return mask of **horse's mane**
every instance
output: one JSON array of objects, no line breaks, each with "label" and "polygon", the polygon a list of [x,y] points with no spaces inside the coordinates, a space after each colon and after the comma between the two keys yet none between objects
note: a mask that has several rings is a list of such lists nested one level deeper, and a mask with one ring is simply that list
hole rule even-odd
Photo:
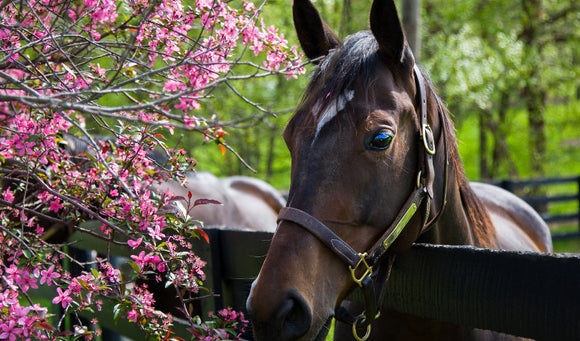
[{"label": "horse's mane", "polygon": [[453,168],[456,182],[458,186],[463,206],[469,222],[472,228],[475,245],[481,247],[489,248],[494,246],[495,240],[494,236],[496,232],[491,219],[484,205],[474,192],[465,173],[458,149],[455,127],[450,113],[440,97],[436,93],[432,82],[428,74],[422,71],[424,77],[427,81],[431,96],[433,96],[436,104],[431,106],[433,111],[432,114],[436,114],[436,109],[444,110],[441,116],[445,121],[443,133],[447,141],[450,165]]}]

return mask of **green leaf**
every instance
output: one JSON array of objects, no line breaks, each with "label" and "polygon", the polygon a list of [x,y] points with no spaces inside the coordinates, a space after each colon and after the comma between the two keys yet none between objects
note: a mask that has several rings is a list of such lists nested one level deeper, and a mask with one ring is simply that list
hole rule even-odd
[{"label": "green leaf", "polygon": [[30,259],[32,255],[30,251],[28,250],[30,249],[25,248],[21,250],[23,251],[22,252],[24,256],[28,259]]},{"label": "green leaf", "polygon": [[90,288],[87,283],[83,280],[82,279],[76,278],[76,281],[81,285],[83,289],[88,290],[90,290]]},{"label": "green leaf", "polygon": [[123,314],[125,310],[125,308],[121,303],[117,304],[113,307],[113,319],[116,321],[118,321],[121,317]]},{"label": "green leaf", "polygon": [[132,261],[128,262],[127,264],[137,273],[141,272],[141,269],[139,265]]}]

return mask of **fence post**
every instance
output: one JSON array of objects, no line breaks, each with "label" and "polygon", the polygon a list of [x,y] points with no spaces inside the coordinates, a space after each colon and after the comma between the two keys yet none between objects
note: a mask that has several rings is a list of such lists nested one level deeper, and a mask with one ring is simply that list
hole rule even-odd
[{"label": "fence post", "polygon": [[513,193],[514,191],[513,181],[511,180],[502,180],[499,184],[500,187],[508,191]]},{"label": "fence post", "polygon": [[577,185],[577,194],[578,208],[577,213],[578,225],[578,229],[577,234],[580,235],[580,177],[579,175],[576,179]]}]

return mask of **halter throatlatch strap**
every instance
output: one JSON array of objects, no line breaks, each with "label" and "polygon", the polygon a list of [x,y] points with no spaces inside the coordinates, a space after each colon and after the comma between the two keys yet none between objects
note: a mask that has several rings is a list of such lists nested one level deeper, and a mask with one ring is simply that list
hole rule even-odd
[{"label": "halter throatlatch strap", "polygon": [[[420,103],[419,116],[420,123],[419,132],[420,141],[419,146],[419,172],[417,176],[417,187],[410,195],[393,222],[373,246],[366,252],[360,254],[339,237],[325,225],[314,217],[299,209],[288,207],[281,209],[277,221],[289,221],[295,223],[311,233],[325,245],[344,262],[348,265],[353,280],[362,290],[365,303],[365,310],[362,315],[354,316],[341,307],[336,308],[335,317],[344,322],[352,324],[353,335],[357,341],[365,340],[369,337],[372,323],[380,314],[379,310],[382,305],[386,284],[394,259],[394,254],[386,258],[387,252],[420,208],[424,208],[421,232],[425,231],[427,225],[431,225],[435,218],[428,224],[430,203],[433,198],[434,169],[433,158],[436,152],[433,131],[428,122],[427,111],[427,98],[424,80],[420,70],[415,64],[414,71],[415,79]],[[364,330],[364,336],[357,334],[360,329]],[[445,182],[445,193],[448,186]]]}]

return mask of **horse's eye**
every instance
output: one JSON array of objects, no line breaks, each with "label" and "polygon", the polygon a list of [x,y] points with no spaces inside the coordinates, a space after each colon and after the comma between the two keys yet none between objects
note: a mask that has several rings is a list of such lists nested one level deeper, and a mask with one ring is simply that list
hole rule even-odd
[{"label": "horse's eye", "polygon": [[390,145],[392,141],[393,137],[389,131],[385,130],[380,130],[374,134],[368,141],[367,144],[367,148],[371,150],[383,150],[387,149]]}]

